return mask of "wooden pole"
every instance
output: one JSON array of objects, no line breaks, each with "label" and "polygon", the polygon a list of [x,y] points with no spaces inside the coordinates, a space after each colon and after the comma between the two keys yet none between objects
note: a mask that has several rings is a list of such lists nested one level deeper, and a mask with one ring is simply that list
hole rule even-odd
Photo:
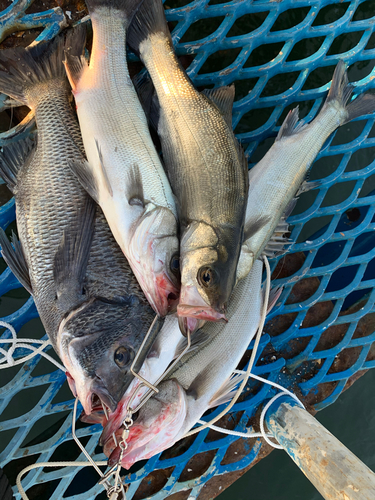
[{"label": "wooden pole", "polygon": [[375,500],[375,474],[311,415],[297,404],[291,397],[281,397],[273,403],[267,412],[265,420],[269,431],[276,439],[326,500]]}]

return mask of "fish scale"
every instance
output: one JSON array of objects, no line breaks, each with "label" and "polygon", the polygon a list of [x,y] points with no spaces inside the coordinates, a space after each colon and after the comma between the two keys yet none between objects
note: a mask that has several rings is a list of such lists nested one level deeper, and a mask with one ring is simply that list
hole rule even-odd
[{"label": "fish scale", "polygon": [[[27,265],[25,283],[30,279],[32,293],[41,319],[50,339],[66,368],[69,384],[74,394],[78,394],[85,411],[91,412],[92,394],[98,394],[113,411],[133,377],[129,369],[131,363],[154,319],[154,314],[113,236],[102,212],[83,189],[69,166],[69,161],[84,159],[83,146],[78,123],[70,103],[71,93],[62,62],[64,38],[60,38],[49,44],[10,52],[0,51],[1,64],[10,71],[0,71],[0,89],[34,109],[38,130],[38,143],[33,153],[22,161],[20,154],[26,156],[28,149],[19,145],[11,146],[2,153],[1,171],[15,194],[18,230]],[[2,254],[14,264],[13,271],[17,274],[21,260],[14,259],[7,236],[1,233]],[[155,328],[149,337],[151,342],[159,329]],[[147,346],[140,356],[140,363],[147,353]],[[15,70],[12,66],[14,61],[20,62]],[[17,171],[15,183],[13,173],[12,168]]]},{"label": "fish scale", "polygon": [[163,318],[172,307],[179,294],[179,280],[170,265],[172,259],[179,249],[177,234],[177,215],[174,198],[161,162],[153,144],[144,114],[129,75],[126,59],[126,34],[133,2],[117,1],[109,3],[102,0],[91,0],[87,2],[93,28],[93,44],[89,66],[82,56],[85,40],[82,36],[83,27],[78,27],[66,46],[66,59],[65,64],[75,99],[83,140],[88,162],[73,162],[71,166],[84,186],[101,207],[117,242],[123,251],[145,294],[157,314]]}]

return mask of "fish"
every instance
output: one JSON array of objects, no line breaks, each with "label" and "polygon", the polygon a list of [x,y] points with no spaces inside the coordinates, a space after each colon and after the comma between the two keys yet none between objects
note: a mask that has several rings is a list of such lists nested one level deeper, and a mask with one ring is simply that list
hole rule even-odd
[{"label": "fish", "polygon": [[[49,42],[40,43],[27,49],[21,48],[0,51],[0,90],[30,108],[34,112],[38,130],[36,143],[29,139],[20,140],[4,148],[0,155],[0,173],[15,197],[18,236],[12,236],[13,248],[3,230],[0,235],[2,255],[17,278],[33,297],[42,322],[54,348],[67,370],[67,377],[74,395],[78,396],[86,412],[91,412],[92,400],[94,393],[113,411],[133,378],[130,369],[131,363],[154,319],[155,313],[149,305],[121,250],[114,239],[102,212],[82,187],[68,165],[70,160],[84,161],[84,151],[78,123],[71,106],[71,92],[63,64],[65,37],[61,35]],[[157,333],[156,326],[139,359],[142,364]]]},{"label": "fish", "polygon": [[249,190],[243,243],[237,270],[237,280],[242,279],[249,271],[256,260],[262,253],[270,257],[283,253],[290,243],[284,235],[288,230],[287,218],[296,204],[296,196],[305,190],[320,187],[320,181],[308,182],[304,181],[313,162],[328,137],[340,126],[365,114],[373,113],[375,109],[375,95],[362,94],[354,100],[350,100],[354,87],[349,83],[344,61],[340,60],[335,68],[329,92],[322,108],[314,120],[309,125],[299,120],[298,107],[289,112],[280,129],[274,143],[262,160],[249,171]]},{"label": "fish", "polygon": [[[189,348],[188,349],[187,338],[181,333],[177,316],[174,314],[166,317],[164,323],[139,371],[139,375],[150,383],[154,385],[162,378],[170,364],[183,354],[198,349],[205,344],[208,336],[203,330],[198,330],[191,339]],[[98,405],[94,408],[90,415],[81,415],[81,421],[88,423],[92,423],[101,424],[104,429],[100,439],[99,443],[105,443],[110,435],[116,431],[121,425],[128,413],[128,405],[133,410],[137,408],[148,388],[141,385],[141,381],[135,377],[118,404],[116,411],[107,416],[103,411],[102,404],[98,400]]]},{"label": "fish", "polygon": [[[185,435],[209,408],[225,402],[233,396],[233,390],[240,379],[231,377],[258,328],[265,299],[261,288],[263,263],[258,259],[248,275],[240,281],[234,290],[228,308],[228,323],[218,322],[207,322],[202,329],[208,337],[201,347],[185,354],[164,380],[158,386],[159,392],[151,397],[140,409],[127,440],[127,447],[121,463],[123,467],[130,468],[136,461],[148,458],[168,448]],[[115,432],[117,440],[121,436],[122,428],[116,430],[112,427],[105,430],[104,452],[109,458],[109,466],[117,462],[121,449],[114,443],[111,432]]]},{"label": "fish", "polygon": [[65,65],[75,100],[87,161],[71,161],[70,165],[82,184],[96,202],[100,205],[117,242],[121,248],[153,309],[159,316],[164,317],[176,307],[180,289],[178,222],[175,200],[163,166],[152,141],[145,116],[129,75],[126,58],[126,39],[127,29],[133,13],[135,1],[115,0],[111,2],[104,0],[87,0],[86,4],[90,14],[93,31],[93,43],[89,65],[82,54],[85,46],[85,27],[81,25],[75,28],[66,41]]},{"label": "fish", "polygon": [[234,86],[218,88],[199,93],[194,87],[181,65],[175,53],[165,17],[161,0],[144,0],[134,14],[128,33],[128,44],[139,56],[150,74],[155,91],[152,101],[150,121],[156,128],[161,142],[163,159],[177,204],[180,226],[180,261],[181,283],[180,299],[177,310],[182,330],[185,334],[188,328],[192,333],[199,327],[199,320],[225,321],[226,308],[236,280],[236,270],[242,244],[248,188],[248,166],[243,150],[234,135],[232,127],[232,108],[234,97]]}]

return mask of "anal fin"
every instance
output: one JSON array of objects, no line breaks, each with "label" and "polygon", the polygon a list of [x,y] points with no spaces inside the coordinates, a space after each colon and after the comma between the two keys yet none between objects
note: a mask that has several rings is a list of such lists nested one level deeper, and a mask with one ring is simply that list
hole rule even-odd
[{"label": "anal fin", "polygon": [[238,384],[242,382],[245,376],[246,375],[240,374],[233,374],[227,379],[213,396],[209,403],[209,407],[213,408],[229,401],[233,398],[236,392]]},{"label": "anal fin", "polygon": [[3,229],[0,227],[0,237],[1,253],[5,261],[15,276],[18,280],[31,295],[32,293],[32,289],[29,272],[21,244],[18,240],[14,232],[12,232],[12,238],[13,248]]}]

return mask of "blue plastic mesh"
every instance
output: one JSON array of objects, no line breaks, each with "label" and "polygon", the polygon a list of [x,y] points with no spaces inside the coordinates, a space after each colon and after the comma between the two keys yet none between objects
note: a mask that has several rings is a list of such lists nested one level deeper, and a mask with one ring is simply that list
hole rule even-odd
[{"label": "blue plastic mesh", "polygon": [[[368,116],[346,126],[325,143],[312,169],[311,179],[322,179],[322,187],[303,195],[289,221],[293,226],[291,237],[295,242],[287,258],[275,270],[276,283],[286,285],[281,297],[269,318],[262,341],[256,373],[302,393],[318,410],[335,401],[352,375],[375,366],[373,315],[375,292],[375,216],[375,148],[374,117]],[[373,30],[375,18],[367,15],[371,1],[285,0],[280,2],[235,0],[225,3],[210,0],[166,0],[167,14],[177,51],[189,65],[188,72],[196,86],[220,86],[236,82],[237,95],[233,115],[233,126],[247,153],[252,166],[270,146],[287,111],[296,103],[300,104],[301,115],[310,121],[316,114],[323,101],[336,63],[340,57],[349,64],[349,76],[359,93],[374,87],[375,36]],[[8,471],[35,461],[46,461],[52,457],[75,459],[79,454],[72,455],[70,414],[73,401],[56,402],[66,377],[58,371],[41,375],[35,373],[41,360],[35,359],[23,366],[0,390],[0,430],[3,442],[10,442],[0,454],[0,466],[10,463]],[[190,498],[196,498],[206,482],[215,475],[242,469],[254,461],[262,445],[260,440],[247,440],[237,461],[227,460],[229,447],[237,438],[220,436],[218,440],[205,431],[178,449],[172,459],[165,454],[150,459],[143,468],[127,476],[125,481],[131,483],[128,495],[131,499],[142,481],[155,469],[167,469],[164,487],[151,498],[161,499],[174,492],[191,489]],[[79,500],[95,498],[102,490],[88,474],[77,469],[31,471],[22,483],[27,487],[50,481],[54,499],[71,498]],[[37,15],[25,15],[25,10],[33,1],[14,1],[0,17],[0,39],[17,29],[44,27],[38,39],[52,38],[63,26],[63,14],[60,8]],[[235,406],[237,412],[236,429],[243,430],[262,402],[273,394],[268,387],[249,383],[251,396]],[[61,418],[60,427],[38,444],[27,443],[29,431],[38,420],[53,415]],[[38,387],[42,388],[36,404],[25,414],[15,417],[10,413],[13,399]],[[13,324],[17,331],[37,314],[31,297],[19,310],[3,319]],[[206,472],[197,479],[186,473],[189,461],[195,454],[213,451]],[[79,429],[78,434],[86,443],[87,450],[99,460],[104,456],[95,452],[100,430],[98,425]],[[0,208],[0,225],[5,228],[15,219],[13,198]],[[20,286],[7,268],[0,277],[0,296]],[[11,131],[0,135],[1,142],[13,139]],[[271,262],[274,270],[280,258]]]}]

